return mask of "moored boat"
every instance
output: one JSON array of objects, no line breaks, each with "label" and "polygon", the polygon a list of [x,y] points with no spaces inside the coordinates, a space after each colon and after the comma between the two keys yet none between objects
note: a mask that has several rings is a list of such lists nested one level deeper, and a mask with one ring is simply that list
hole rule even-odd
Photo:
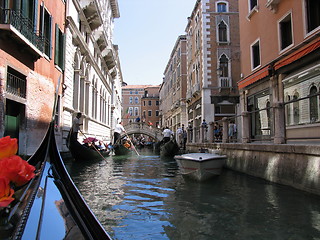
[{"label": "moored boat", "polygon": [[52,121],[45,137],[36,153],[27,162],[36,167],[37,175],[27,184],[15,192],[15,201],[8,207],[1,210],[1,220],[0,233],[1,239],[90,239],[94,240],[107,239],[111,239],[100,223],[90,209],[83,198],[70,177],[65,167],[57,148],[54,133],[54,122]]},{"label": "moored boat", "polygon": [[187,154],[177,155],[174,157],[178,164],[181,174],[188,177],[192,178],[198,181],[203,181],[215,176],[220,175],[224,164],[226,159],[225,155],[214,154],[210,153],[189,153]]},{"label": "moored boat", "polygon": [[179,153],[179,146],[176,141],[175,139],[171,139],[171,140],[163,144],[161,144],[160,149],[160,156],[163,157],[173,157],[177,154]]},{"label": "moored boat", "polygon": [[101,151],[97,149],[87,147],[80,143],[75,138],[70,136],[70,132],[67,138],[67,146],[69,149],[74,159],[78,161],[88,161],[98,159],[102,159],[109,156],[110,155],[110,151],[108,150],[101,150]]}]

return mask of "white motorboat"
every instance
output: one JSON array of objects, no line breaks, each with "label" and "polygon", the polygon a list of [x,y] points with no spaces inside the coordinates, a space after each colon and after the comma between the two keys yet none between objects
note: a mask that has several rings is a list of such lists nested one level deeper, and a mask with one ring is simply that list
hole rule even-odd
[{"label": "white motorboat", "polygon": [[173,158],[175,158],[179,166],[181,173],[186,176],[193,178],[199,181],[203,181],[208,179],[214,176],[220,175],[224,164],[227,157],[223,155],[208,153],[190,153],[188,154],[177,155]]}]

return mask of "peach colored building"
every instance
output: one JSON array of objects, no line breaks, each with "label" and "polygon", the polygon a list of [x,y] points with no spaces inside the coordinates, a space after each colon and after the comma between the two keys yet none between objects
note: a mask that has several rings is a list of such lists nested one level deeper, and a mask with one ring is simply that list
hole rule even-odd
[{"label": "peach colored building", "polygon": [[152,126],[155,127],[159,126],[160,122],[159,111],[159,90],[160,86],[149,86],[144,88],[144,94],[141,99],[141,116],[142,116],[141,120],[147,124]]},{"label": "peach colored building", "polygon": [[[37,149],[51,120],[52,116],[54,101],[54,95],[59,77],[63,78],[64,60],[65,7],[65,1],[57,1],[45,0],[41,1],[31,0],[1,0],[0,5],[0,106],[0,137],[7,135],[18,138],[19,142],[19,154],[30,155]],[[57,130],[59,126],[59,112],[61,104],[61,89],[60,89],[57,109],[58,111],[55,117]]]},{"label": "peach colored building", "polygon": [[[128,124],[130,121],[133,122],[139,117],[141,122],[143,119],[143,115],[142,106],[143,102],[142,98],[148,96],[146,93],[147,89],[151,89],[152,94],[151,97],[154,93],[153,88],[158,88],[157,86],[147,85],[127,85],[122,87],[122,120],[124,125]],[[147,112],[144,113],[147,117]],[[145,109],[144,107],[145,111],[146,111],[146,107]]]},{"label": "peach colored building", "polygon": [[320,78],[320,19],[319,15],[320,9],[320,1],[304,0],[281,1],[277,0],[263,0],[253,1],[239,1],[241,50],[241,64],[242,78],[238,83],[241,95],[241,109],[243,117],[243,142],[268,139],[276,143],[284,143],[289,140],[320,139],[320,109],[319,100]]},{"label": "peach colored building", "polygon": [[[219,0],[215,1],[203,0],[198,0],[189,18],[186,29],[187,39],[187,93],[186,97],[187,105],[187,116],[191,137],[188,139],[195,142],[213,141],[213,122],[221,119],[224,117],[233,117],[236,113],[236,107],[239,101],[237,86],[240,76],[239,24],[238,7],[238,1],[234,0]],[[201,124],[204,119],[210,127],[206,129],[201,128]]]}]

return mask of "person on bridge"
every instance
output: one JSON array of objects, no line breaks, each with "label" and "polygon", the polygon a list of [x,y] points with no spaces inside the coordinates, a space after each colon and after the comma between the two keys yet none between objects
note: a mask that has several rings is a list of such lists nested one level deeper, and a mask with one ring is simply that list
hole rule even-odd
[{"label": "person on bridge", "polygon": [[121,121],[115,126],[114,133],[114,142],[112,143],[116,144],[118,143],[121,137],[121,133],[125,133],[126,132],[123,126],[122,125],[122,121]]},{"label": "person on bridge", "polygon": [[164,137],[163,138],[161,142],[164,143],[169,142],[171,140],[171,136],[173,136],[173,132],[168,128],[170,127],[165,127],[165,128],[162,133]]}]

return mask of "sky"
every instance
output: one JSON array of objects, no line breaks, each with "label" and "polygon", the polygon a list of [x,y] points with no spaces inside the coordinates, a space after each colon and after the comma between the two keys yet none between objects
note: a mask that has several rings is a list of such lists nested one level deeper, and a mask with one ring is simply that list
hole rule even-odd
[{"label": "sky", "polygon": [[191,14],[197,0],[118,0],[120,14],[120,18],[115,19],[114,34],[113,43],[119,46],[119,55],[123,81],[130,85],[157,85],[162,84],[163,74],[178,36],[185,34],[185,29],[187,25],[187,19]]}]

